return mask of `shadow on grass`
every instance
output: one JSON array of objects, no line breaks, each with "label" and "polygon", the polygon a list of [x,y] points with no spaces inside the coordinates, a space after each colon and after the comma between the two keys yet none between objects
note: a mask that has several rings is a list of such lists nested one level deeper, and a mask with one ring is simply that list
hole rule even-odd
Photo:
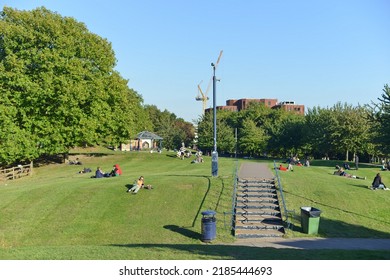
[{"label": "shadow on grass", "polygon": [[[300,195],[298,195],[288,191],[284,191],[284,193],[287,193],[292,196],[298,197],[302,199],[306,200],[310,202],[314,202],[312,203],[316,205],[321,205],[327,207],[340,211],[344,212],[357,217],[357,218],[362,217],[360,218],[365,218],[382,223],[382,224],[386,224],[390,225],[390,223],[386,221],[377,219],[376,217],[372,217],[359,213],[354,212],[347,209],[346,209],[332,205],[319,202]],[[390,238],[390,233],[389,235],[388,233],[386,238]],[[300,216],[296,216],[297,220],[299,217]],[[371,235],[374,237],[375,237],[375,235]]]},{"label": "shadow on grass", "polygon": [[[195,223],[199,216],[202,210],[204,211],[203,207],[207,197],[210,191],[211,185],[211,176],[197,175],[166,175],[164,176],[181,177],[197,177],[204,178],[208,180],[208,184],[207,189],[200,204],[196,214],[190,227],[194,227],[195,225]],[[207,210],[213,210],[217,212],[221,199],[223,193],[225,189],[225,182],[223,178],[219,178],[221,181],[222,187],[215,205],[214,209],[207,209]]]},{"label": "shadow on grass", "polygon": [[[324,167],[330,167],[335,168],[336,166],[337,165],[342,167],[345,162],[346,161],[338,160],[315,160],[311,162],[310,163],[311,166]],[[376,167],[380,168],[381,166],[378,164],[363,163],[359,163],[359,169],[366,169]],[[353,162],[348,162],[351,168],[351,170],[355,170],[356,172],[355,163]]]},{"label": "shadow on grass", "polygon": [[296,248],[282,248],[260,247],[239,246],[225,245],[201,244],[197,245],[187,244],[112,244],[110,246],[128,249],[132,251],[137,250],[144,250],[150,253],[146,256],[138,259],[159,259],[160,255],[155,256],[154,252],[169,251],[178,251],[172,255],[172,259],[180,259],[180,255],[188,255],[190,259],[212,259],[216,260],[220,259],[243,260],[360,260],[368,260],[372,259],[379,260],[385,260],[390,259],[390,251],[382,250],[362,250],[322,249],[316,249],[302,250],[307,244],[318,243],[318,241],[305,242],[300,241],[288,245]]},{"label": "shadow on grass", "polygon": [[197,232],[190,230],[189,229],[184,227],[180,227],[176,225],[167,225],[163,227],[176,233],[178,233],[186,237],[193,239],[198,240],[201,238],[201,234]]},{"label": "shadow on grass", "polygon": [[351,186],[361,188],[368,189],[366,190],[371,191],[369,188],[370,184],[371,186],[371,181],[369,180],[365,182],[367,183],[365,184],[350,184]]},{"label": "shadow on grass", "polygon": [[69,153],[69,156],[77,156],[94,157],[101,157],[113,155],[113,154],[108,153],[94,152],[88,153],[90,152],[80,153],[76,152],[74,153]]},{"label": "shadow on grass", "polygon": [[[373,238],[390,239],[390,233],[385,232],[357,225],[345,223],[341,221],[329,219],[320,216],[318,232],[318,236],[329,238]],[[293,232],[302,232],[301,221],[300,214],[296,214],[294,218],[294,223],[292,229]],[[303,237],[316,237],[316,235],[306,235]],[[381,221],[379,222],[383,223],[388,224],[387,222]],[[369,218],[368,216],[364,218]],[[310,225],[310,220],[308,222]]]},{"label": "shadow on grass", "polygon": [[178,158],[176,154],[166,154],[167,157],[176,158]]}]

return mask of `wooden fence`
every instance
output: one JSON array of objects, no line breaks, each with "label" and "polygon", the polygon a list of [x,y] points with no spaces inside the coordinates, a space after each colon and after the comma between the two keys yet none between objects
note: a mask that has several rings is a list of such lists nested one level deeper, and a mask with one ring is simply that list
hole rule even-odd
[{"label": "wooden fence", "polygon": [[11,180],[16,179],[22,177],[31,175],[33,171],[33,163],[31,162],[30,164],[26,165],[17,165],[19,166],[4,169],[0,169],[0,180]]}]

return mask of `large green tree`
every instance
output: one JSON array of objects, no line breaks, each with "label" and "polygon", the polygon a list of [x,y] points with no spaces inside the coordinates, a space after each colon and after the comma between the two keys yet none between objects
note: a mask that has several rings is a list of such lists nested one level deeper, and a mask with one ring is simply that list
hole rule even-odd
[{"label": "large green tree", "polygon": [[126,82],[114,68],[116,61],[111,45],[108,41],[88,31],[85,25],[69,17],[63,17],[44,8],[40,8],[30,11],[21,11],[5,7],[0,15],[0,143],[0,162],[9,163],[18,160],[33,159],[43,154],[53,154],[63,152],[76,145],[102,143],[117,144],[121,141],[127,139],[138,130],[143,121],[142,97],[128,87]]},{"label": "large green tree", "polygon": [[259,155],[265,152],[269,138],[266,134],[264,129],[256,125],[255,121],[251,119],[245,119],[242,123],[242,125],[239,131],[239,135],[240,135],[238,143],[239,149],[241,153],[246,154],[250,156]]},{"label": "large green tree", "polygon": [[195,129],[193,124],[185,121],[181,118],[177,118],[177,116],[167,110],[162,111],[158,109],[156,105],[145,105],[145,110],[147,115],[151,122],[151,130],[163,138],[163,146],[168,149],[177,149],[181,147],[183,142],[186,147],[192,146],[195,135]]},{"label": "large green tree", "polygon": [[380,101],[379,107],[380,109],[376,119],[377,119],[379,123],[379,127],[378,131],[380,147],[384,153],[390,154],[390,88],[387,83],[386,85],[385,83],[381,97],[377,99]]},{"label": "large green tree", "polygon": [[[235,152],[235,142],[234,129],[229,124],[229,120],[231,117],[231,112],[225,111],[218,111],[217,114],[216,126],[217,138],[217,150],[220,154],[231,153]],[[202,151],[211,153],[214,149],[214,127],[213,112],[206,112],[198,121],[198,146]]]},{"label": "large green tree", "polygon": [[373,127],[370,119],[368,110],[364,107],[360,106],[355,107],[347,104],[336,103],[332,108],[314,108],[310,110],[306,116],[306,137],[305,141],[309,143],[313,153],[332,156],[336,156],[340,154],[345,154],[345,160],[351,159],[349,152],[363,154],[361,153],[371,152],[370,146],[373,136]]},{"label": "large green tree", "polygon": [[356,107],[346,104],[336,103],[331,109],[333,119],[335,120],[330,127],[330,131],[332,139],[332,143],[335,151],[345,153],[347,162],[350,159],[349,152],[357,153],[361,154],[367,151],[367,147],[366,145],[370,140],[370,125],[368,112],[365,108],[360,106]]}]

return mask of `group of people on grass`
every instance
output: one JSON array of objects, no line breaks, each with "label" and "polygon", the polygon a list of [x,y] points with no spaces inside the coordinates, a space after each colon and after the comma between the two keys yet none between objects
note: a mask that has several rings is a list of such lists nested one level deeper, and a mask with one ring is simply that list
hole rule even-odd
[{"label": "group of people on grass", "polygon": [[110,172],[105,172],[100,168],[102,167],[97,167],[97,169],[95,172],[95,176],[90,177],[93,178],[99,178],[110,177],[114,177],[122,175],[122,171],[118,164],[115,164]]},{"label": "group of people on grass", "polygon": [[336,166],[337,171],[334,171],[333,175],[337,175],[342,176],[349,178],[358,179],[366,180],[366,177],[363,177],[350,174],[346,172],[344,168],[346,167],[341,167],[337,165]]},{"label": "group of people on grass", "polygon": [[[337,165],[336,166],[337,171],[336,171],[332,174],[337,175],[347,177],[347,178],[360,179],[366,180],[366,177],[363,177],[350,174],[346,172],[344,168],[346,168],[350,169],[348,164],[346,163],[344,163],[343,167],[341,167]],[[383,182],[380,173],[377,173],[373,180],[373,181],[370,187],[371,190],[376,190],[380,189],[385,190],[389,190]]]},{"label": "group of people on grass", "polygon": [[[106,173],[102,171],[101,167],[97,167],[97,169],[95,173],[95,176],[90,177],[93,178],[97,178],[114,177],[122,175],[122,171],[119,165],[115,164],[112,169],[111,171]],[[150,185],[145,185],[143,176],[140,176],[129,189],[126,191],[133,194],[137,194],[140,189],[152,189],[154,188]]]},{"label": "group of people on grass", "polygon": [[306,158],[304,164],[301,163],[300,160],[296,154],[295,156],[291,157],[286,160],[287,166],[288,167],[285,167],[281,164],[280,164],[278,169],[281,171],[294,171],[294,166],[304,166],[308,167],[310,166],[310,162],[308,158]]},{"label": "group of people on grass", "polygon": [[[332,174],[336,175],[341,176],[348,178],[366,180],[367,178],[365,177],[354,175],[346,172],[346,170],[351,170],[351,169],[350,165],[346,162],[344,162],[342,167],[338,165],[336,165],[336,169],[338,169]],[[294,171],[293,165],[302,166],[297,156],[295,156],[290,158],[285,162],[288,164],[285,168],[281,163],[278,168],[281,171]],[[371,190],[377,190],[381,189],[386,190],[390,190],[383,182],[380,173],[377,173],[370,187]],[[359,160],[357,155],[355,155],[355,169],[358,170],[358,166]],[[310,166],[310,162],[307,158],[305,161],[305,166]],[[387,169],[387,166],[383,166],[381,171],[386,170],[390,170],[390,169]],[[390,160],[389,162],[389,168],[390,166]]]}]

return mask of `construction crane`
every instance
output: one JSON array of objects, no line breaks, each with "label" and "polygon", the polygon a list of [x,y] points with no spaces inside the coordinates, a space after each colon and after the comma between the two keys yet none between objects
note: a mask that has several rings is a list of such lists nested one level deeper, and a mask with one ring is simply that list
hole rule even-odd
[{"label": "construction crane", "polygon": [[208,98],[207,94],[211,86],[212,78],[211,78],[207,88],[205,92],[203,92],[200,86],[203,81],[201,81],[198,85],[198,94],[195,99],[198,101],[202,101],[203,106],[203,110],[202,112],[204,113],[206,109],[207,105],[207,100],[209,100],[209,96]]},{"label": "construction crane", "polygon": [[[203,92],[200,86],[203,81],[201,81],[198,85],[198,94],[195,99],[198,101],[202,101],[203,110],[202,112],[204,113],[206,109],[207,105],[207,101],[209,100],[208,93],[211,87],[213,79],[213,77],[211,77],[206,90],[207,91]],[[215,65],[213,65],[213,67],[217,67],[221,58],[222,54],[223,51],[221,50],[217,61]]]}]

